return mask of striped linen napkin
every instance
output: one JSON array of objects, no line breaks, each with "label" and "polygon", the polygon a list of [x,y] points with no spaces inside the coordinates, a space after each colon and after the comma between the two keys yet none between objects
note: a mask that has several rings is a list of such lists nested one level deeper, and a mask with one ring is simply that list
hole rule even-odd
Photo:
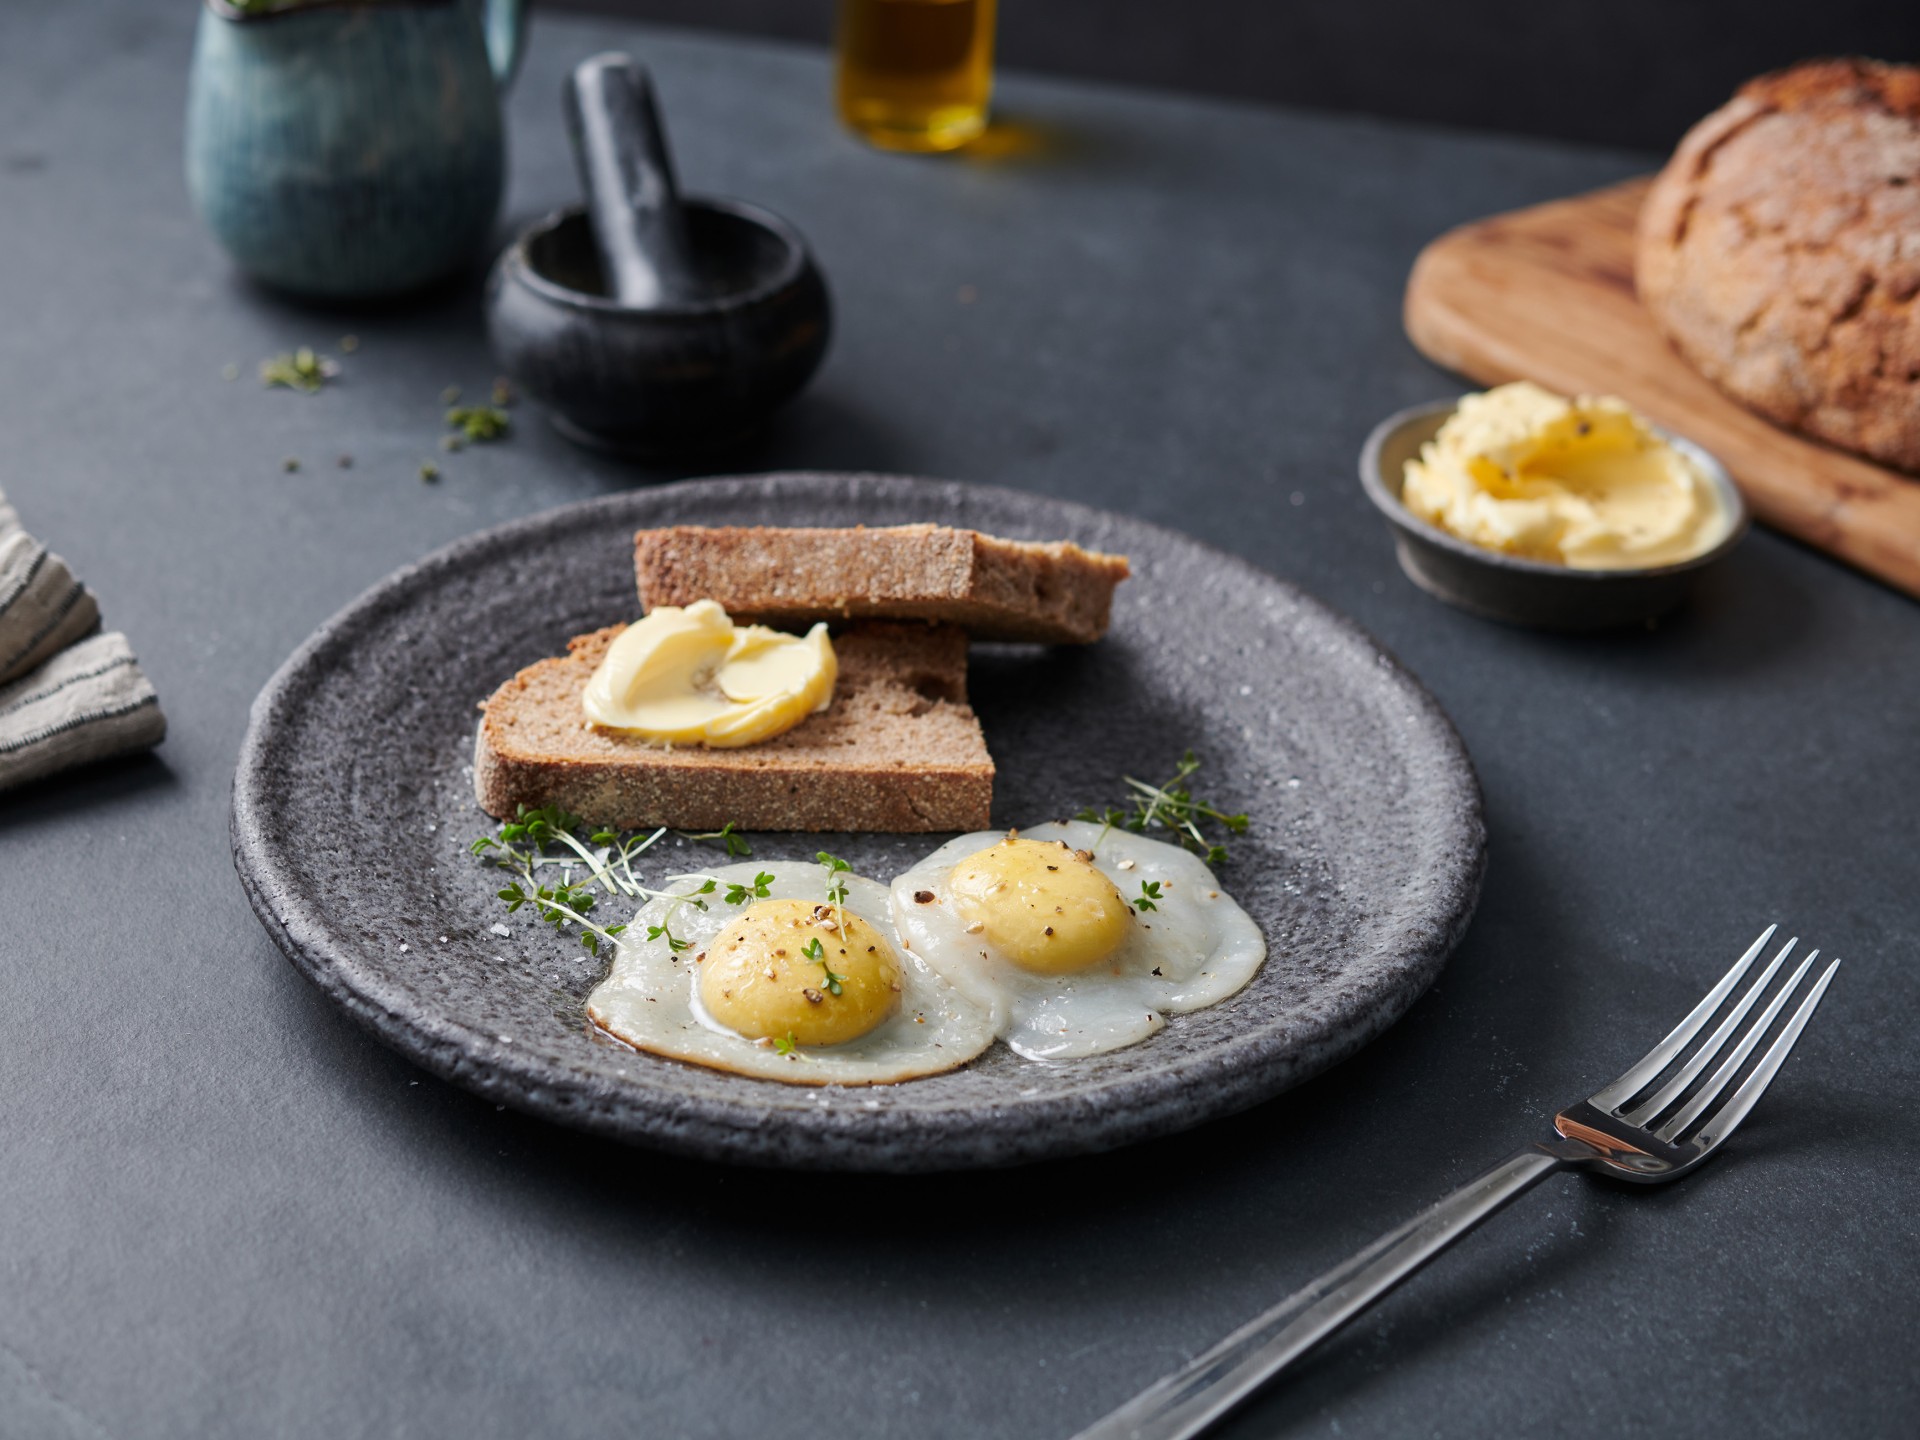
[{"label": "striped linen napkin", "polygon": [[153,747],[164,737],[166,725],[154,690],[140,670],[124,634],[98,633],[100,610],[91,592],[73,577],[65,563],[21,529],[17,515],[0,492],[0,792],[81,764]]},{"label": "striped linen napkin", "polygon": [[0,684],[16,679],[99,626],[100,618],[97,602],[89,590],[74,578],[63,560],[23,531],[0,540]]}]

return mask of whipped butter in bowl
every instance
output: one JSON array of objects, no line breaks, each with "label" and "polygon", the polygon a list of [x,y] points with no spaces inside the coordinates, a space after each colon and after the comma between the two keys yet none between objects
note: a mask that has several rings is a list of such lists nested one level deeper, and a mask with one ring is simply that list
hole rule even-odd
[{"label": "whipped butter in bowl", "polygon": [[1727,552],[1744,531],[1748,516],[1738,491],[1717,461],[1695,444],[1657,430],[1622,401],[1608,397],[1565,397],[1520,381],[1444,405],[1425,406],[1388,418],[1369,437],[1361,462],[1363,485],[1394,529],[1400,566],[1418,585],[1450,603],[1490,618],[1560,630],[1600,629],[1650,620],[1680,602],[1700,570]]}]

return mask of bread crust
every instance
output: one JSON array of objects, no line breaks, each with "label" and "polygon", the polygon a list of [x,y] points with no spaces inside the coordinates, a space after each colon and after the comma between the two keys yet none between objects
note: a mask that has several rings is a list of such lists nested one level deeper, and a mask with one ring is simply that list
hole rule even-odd
[{"label": "bread crust", "polygon": [[1690,131],[1653,185],[1639,220],[1635,277],[1643,304],[1679,351],[1716,386],[1774,421],[1904,470],[1920,470],[1920,203],[1920,69],[1856,59],[1813,61],[1755,79]]},{"label": "bread crust", "polygon": [[637,590],[644,609],[713,599],[736,620],[796,629],[820,620],[914,619],[961,626],[976,639],[1064,644],[1093,643],[1108,627],[1114,589],[1129,573],[1127,558],[1085,550],[1070,542],[1022,542],[937,524],[886,527],[810,528],[680,526],[638,532],[634,540]]},{"label": "bread crust", "polygon": [[663,825],[692,830],[717,829],[730,822],[745,830],[852,831],[909,833],[983,829],[989,825],[994,767],[977,720],[965,701],[966,635],[952,627],[900,624],[857,625],[834,642],[841,671],[830,708],[771,740],[743,749],[666,748],[588,725],[580,694],[621,625],[573,639],[567,655],[537,662],[502,685],[486,703],[475,744],[475,791],[482,809],[496,817],[512,816],[518,806],[560,805],[592,824],[628,829]]}]

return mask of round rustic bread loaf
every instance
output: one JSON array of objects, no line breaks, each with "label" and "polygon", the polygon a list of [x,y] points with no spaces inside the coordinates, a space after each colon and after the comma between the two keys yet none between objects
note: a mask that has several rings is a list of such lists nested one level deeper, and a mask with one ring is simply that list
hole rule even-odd
[{"label": "round rustic bread loaf", "polygon": [[1771,420],[1906,470],[1920,470],[1920,193],[1920,69],[1854,59],[1809,62],[1755,79],[1688,133],[1652,188],[1640,219],[1635,273],[1642,302],[1679,351],[1718,387]]}]

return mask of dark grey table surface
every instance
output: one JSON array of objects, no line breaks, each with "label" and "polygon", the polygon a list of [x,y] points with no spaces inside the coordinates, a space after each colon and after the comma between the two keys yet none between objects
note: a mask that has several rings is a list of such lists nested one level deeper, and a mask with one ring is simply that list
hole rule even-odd
[{"label": "dark grey table surface", "polygon": [[[573,450],[528,416],[511,442],[444,459],[442,483],[423,486],[443,386],[490,379],[472,283],[404,313],[315,315],[249,290],[187,211],[178,149],[193,6],[122,2],[0,8],[0,485],[130,634],[173,721],[160,755],[0,799],[0,1432],[8,1436],[1062,1436],[1515,1145],[1647,1044],[1773,918],[1850,961],[1783,1079],[1725,1157],[1679,1187],[1637,1194],[1578,1177],[1554,1181],[1445,1258],[1241,1417],[1231,1434],[1911,1434],[1920,1403],[1909,1339],[1920,1322],[1910,1143],[1916,1074],[1920,616],[1913,603],[1775,535],[1756,532],[1687,612],[1650,634],[1568,641],[1492,627],[1441,608],[1405,583],[1352,474],[1363,433],[1384,412],[1455,389],[1400,334],[1399,288],[1419,244],[1456,221],[1627,176],[1650,158],[1007,78],[1001,157],[922,162],[870,153],[835,127],[823,55],[542,17],[514,101],[510,222],[572,195],[556,93],[568,63],[603,45],[632,46],[656,68],[689,186],[763,200],[807,231],[836,287],[841,328],[818,385],[729,470],[845,466],[991,481],[1102,504],[1182,528],[1297,582],[1367,625],[1439,694],[1481,767],[1493,842],[1480,915],[1437,987],[1386,1037],[1318,1081],[1234,1119],[1131,1151],[1019,1171],[911,1181],[734,1172],[607,1146],[495,1109],[414,1070],[337,1015],[277,954],[244,902],[226,853],[228,782],[251,696],[305,634],[385,572],[471,529],[657,478]],[[259,388],[259,357],[351,330],[364,341],[342,383],[313,399]]]}]

